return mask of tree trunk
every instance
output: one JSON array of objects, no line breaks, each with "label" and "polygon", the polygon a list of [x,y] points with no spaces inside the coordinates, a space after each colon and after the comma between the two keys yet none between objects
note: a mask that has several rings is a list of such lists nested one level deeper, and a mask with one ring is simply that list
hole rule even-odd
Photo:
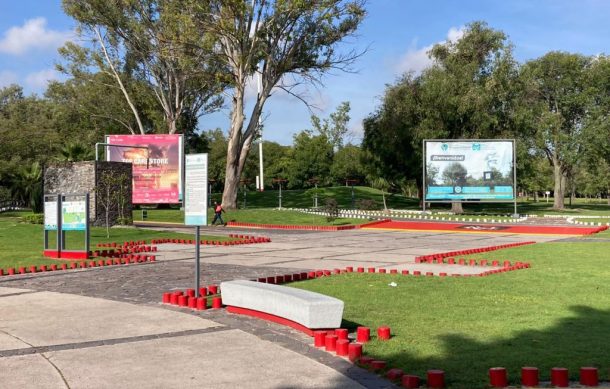
[{"label": "tree trunk", "polygon": [[385,193],[386,192],[382,191],[382,196],[384,208],[384,210],[387,214],[388,208],[387,210],[387,205],[386,200]]},{"label": "tree trunk", "polygon": [[452,202],[451,205],[451,211],[455,214],[462,214],[464,213],[462,203],[461,201],[457,202]]},{"label": "tree trunk", "polygon": [[229,135],[227,151],[227,157],[224,188],[222,198],[222,206],[228,209],[236,209],[237,205],[238,187],[241,173],[240,166],[241,141],[243,125],[245,120],[244,113],[244,89],[237,87],[233,96],[233,109],[231,113],[231,127]]},{"label": "tree trunk", "polygon": [[556,158],[553,159],[554,177],[554,198],[553,209],[558,210],[564,210],[564,188],[563,184],[564,182],[562,170],[560,163]]},{"label": "tree trunk", "polygon": [[535,202],[539,202],[539,195],[537,190],[535,190],[534,193],[534,198]]},{"label": "tree trunk", "polygon": [[608,189],[607,194],[607,204],[610,205],[610,189]]}]

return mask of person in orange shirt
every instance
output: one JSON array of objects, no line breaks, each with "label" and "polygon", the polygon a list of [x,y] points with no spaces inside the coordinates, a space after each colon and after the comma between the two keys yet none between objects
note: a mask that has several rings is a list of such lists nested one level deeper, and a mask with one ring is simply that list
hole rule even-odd
[{"label": "person in orange shirt", "polygon": [[222,206],[222,205],[215,201],[214,204],[214,209],[215,215],[213,220],[211,224],[214,225],[218,219],[222,225],[226,225],[225,224],[222,218],[222,213],[225,212]]}]

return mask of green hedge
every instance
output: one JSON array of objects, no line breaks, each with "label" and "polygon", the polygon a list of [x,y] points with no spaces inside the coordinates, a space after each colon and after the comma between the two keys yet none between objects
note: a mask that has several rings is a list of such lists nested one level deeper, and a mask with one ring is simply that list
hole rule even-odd
[{"label": "green hedge", "polygon": [[33,224],[43,224],[44,222],[44,214],[40,213],[33,213],[35,214],[31,214],[23,216],[23,220],[28,223]]}]

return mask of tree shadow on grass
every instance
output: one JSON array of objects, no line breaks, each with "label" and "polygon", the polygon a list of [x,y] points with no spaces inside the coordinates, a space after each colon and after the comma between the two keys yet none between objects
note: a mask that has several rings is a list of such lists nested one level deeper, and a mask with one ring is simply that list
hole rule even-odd
[{"label": "tree shadow on grass", "polygon": [[[520,369],[524,366],[533,366],[539,369],[541,381],[549,381],[551,367],[568,367],[571,381],[578,381],[579,367],[590,366],[599,367],[600,380],[608,380],[608,369],[610,365],[610,353],[608,349],[608,340],[610,336],[610,310],[599,310],[585,306],[574,306],[570,308],[574,315],[560,320],[553,326],[546,328],[519,332],[516,336],[510,336],[490,342],[482,342],[460,335],[450,334],[440,337],[443,344],[443,356],[423,357],[410,353],[405,342],[405,349],[394,353],[383,353],[391,367],[402,368],[407,374],[416,374],[424,378],[428,369],[443,369],[446,373],[447,386],[451,388],[488,388],[488,369],[492,367],[507,367],[510,384],[520,385]],[[415,342],[418,337],[413,336]]]}]

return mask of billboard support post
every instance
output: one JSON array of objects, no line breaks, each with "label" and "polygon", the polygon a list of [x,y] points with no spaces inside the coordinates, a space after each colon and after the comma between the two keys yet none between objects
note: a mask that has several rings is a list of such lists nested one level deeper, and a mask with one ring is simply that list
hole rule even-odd
[{"label": "billboard support post", "polygon": [[422,208],[424,214],[426,211],[426,141],[422,139],[422,175],[423,179],[422,184]]},{"label": "billboard support post", "polygon": [[517,208],[517,178],[516,174],[517,162],[516,147],[516,143],[513,139],[513,185],[514,208],[514,212],[513,217],[515,218],[519,218],[519,216]]},{"label": "billboard support post", "polygon": [[201,264],[200,266],[200,226],[207,226],[208,184],[208,154],[191,154],[185,156],[184,205],[185,225],[190,226],[195,226],[195,296],[199,298]]},{"label": "billboard support post", "polygon": [[198,225],[195,232],[195,294],[198,299],[200,296],[199,292],[200,288],[200,226]]}]

